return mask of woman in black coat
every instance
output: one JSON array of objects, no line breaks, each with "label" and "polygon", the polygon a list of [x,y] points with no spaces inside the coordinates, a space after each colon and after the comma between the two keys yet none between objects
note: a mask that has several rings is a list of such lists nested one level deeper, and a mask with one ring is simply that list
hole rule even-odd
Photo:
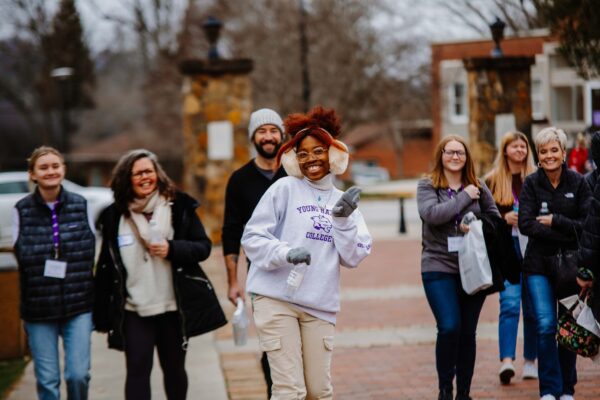
[{"label": "woman in black coat", "polygon": [[[526,177],[521,192],[518,224],[522,233],[530,237],[523,262],[523,269],[537,322],[539,388],[541,398],[545,400],[557,399],[572,400],[577,379],[576,368],[576,354],[562,348],[558,348],[555,337],[557,322],[557,300],[578,291],[574,275],[569,282],[558,282],[559,260],[561,254],[578,251],[578,238],[590,201],[590,190],[582,176],[576,172],[568,170],[565,164],[567,138],[563,130],[552,127],[541,130],[535,137],[535,142],[540,168],[534,173]],[[544,203],[549,211],[541,213]]]},{"label": "woman in black coat", "polygon": [[101,214],[99,222],[103,240],[95,278],[96,295],[94,309],[95,330],[108,333],[109,347],[125,351],[127,374],[125,388],[125,399],[150,399],[150,376],[154,351],[156,346],[164,377],[165,391],[169,400],[187,398],[187,376],[185,370],[185,355],[189,337],[207,332],[224,325],[226,321],[211,284],[198,264],[210,256],[211,244],[195,211],[198,206],[197,202],[186,194],[178,192],[159,164],[155,155],[147,150],[133,150],[122,157],[114,169],[111,185],[116,201]]},{"label": "woman in black coat", "polygon": [[[591,289],[592,293],[590,304],[596,321],[600,321],[600,284],[598,284],[598,278],[600,275],[600,185],[594,182],[593,190],[593,194],[587,216],[584,225],[580,245],[580,251],[581,259],[579,272],[577,278],[577,282],[581,288]],[[596,132],[595,137],[600,138],[600,132]]]}]

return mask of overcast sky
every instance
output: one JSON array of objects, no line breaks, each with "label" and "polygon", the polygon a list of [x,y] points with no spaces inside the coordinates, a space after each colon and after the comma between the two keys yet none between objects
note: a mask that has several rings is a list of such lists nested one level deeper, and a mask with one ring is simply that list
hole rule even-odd
[{"label": "overcast sky", "polygon": [[[466,39],[476,37],[473,31],[453,21],[445,9],[435,5],[435,0],[385,0],[391,13],[381,13],[374,19],[373,23],[380,31],[384,40],[386,35],[391,36],[400,36],[404,39],[414,37],[424,37],[431,41]],[[98,16],[99,12],[121,15],[126,15],[124,5],[132,0],[77,0],[77,4],[92,51],[96,52],[111,46],[115,40],[114,24]],[[0,36],[6,36],[11,33],[10,24],[0,22]],[[188,0],[171,0],[177,10],[182,11]],[[51,11],[56,9],[57,0],[46,0]],[[7,2],[2,6],[6,7],[13,0],[0,0],[0,3]]]}]

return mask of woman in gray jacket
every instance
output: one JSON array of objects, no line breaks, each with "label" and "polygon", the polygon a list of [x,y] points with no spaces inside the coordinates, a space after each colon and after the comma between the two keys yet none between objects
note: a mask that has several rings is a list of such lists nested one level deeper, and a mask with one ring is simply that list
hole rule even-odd
[{"label": "woman in gray jacket", "polygon": [[457,390],[456,400],[470,400],[469,392],[475,363],[476,349],[475,335],[480,312],[486,296],[482,293],[467,295],[461,287],[458,265],[458,249],[462,246],[463,237],[469,227],[460,223],[463,215],[471,211],[479,218],[483,212],[500,215],[493,198],[485,184],[478,180],[475,174],[473,162],[466,144],[461,137],[453,135],[443,138],[434,151],[434,168],[429,176],[419,181],[417,195],[418,210],[423,223],[421,268],[424,287],[427,299],[437,322],[436,363],[439,385],[439,400],[453,400],[453,381],[455,374]]}]

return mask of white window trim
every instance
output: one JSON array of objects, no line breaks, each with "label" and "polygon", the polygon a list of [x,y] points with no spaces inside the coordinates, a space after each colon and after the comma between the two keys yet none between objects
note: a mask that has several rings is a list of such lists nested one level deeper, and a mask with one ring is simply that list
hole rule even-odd
[{"label": "white window trim", "polygon": [[[467,83],[463,81],[454,81],[449,84],[448,90],[448,105],[449,119],[452,124],[464,124],[468,123],[469,118],[468,113],[468,92]],[[455,97],[454,88],[456,84],[461,84],[464,88],[464,98],[463,103],[464,115],[457,115],[455,112],[455,102],[454,104]]]},{"label": "white window trim", "polygon": [[584,86],[583,91],[584,89],[584,119],[586,126],[591,126],[592,122],[591,103],[591,91],[600,89],[600,81],[587,81]]}]

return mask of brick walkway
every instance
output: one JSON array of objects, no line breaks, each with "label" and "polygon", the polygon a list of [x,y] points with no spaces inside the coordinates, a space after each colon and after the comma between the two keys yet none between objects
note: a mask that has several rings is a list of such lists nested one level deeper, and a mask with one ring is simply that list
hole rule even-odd
[{"label": "brick walkway", "polygon": [[[420,241],[415,239],[376,240],[373,253],[357,270],[344,270],[342,274],[342,310],[338,317],[333,365],[333,382],[336,399],[434,399],[437,395],[434,348],[435,336],[435,322],[425,299],[420,280]],[[538,399],[537,381],[523,381],[519,378],[522,359],[516,360],[517,375],[511,386],[501,386],[498,380],[497,331],[498,299],[496,295],[488,297],[481,314],[476,368],[472,388],[473,399]],[[247,347],[235,348],[232,344],[230,325],[217,332],[217,340],[221,354],[221,363],[231,399],[249,400],[266,398],[255,339],[251,339]],[[600,399],[600,366],[593,366],[589,360],[578,358],[579,383],[576,388],[577,400]],[[232,312],[233,307],[228,307],[228,312]]]}]

